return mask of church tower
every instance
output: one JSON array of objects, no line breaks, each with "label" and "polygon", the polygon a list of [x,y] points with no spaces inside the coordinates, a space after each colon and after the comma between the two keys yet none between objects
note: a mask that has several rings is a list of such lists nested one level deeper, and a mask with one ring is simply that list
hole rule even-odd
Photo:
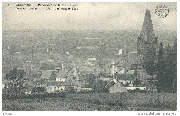
[{"label": "church tower", "polygon": [[151,15],[149,10],[146,10],[145,17],[144,15],[144,20],[142,28],[140,35],[137,40],[137,53],[140,55],[142,63],[144,60],[144,59],[148,58],[152,58],[154,59],[156,57],[158,49],[158,39],[159,38],[155,37],[155,34],[153,28],[153,24],[151,19]]}]

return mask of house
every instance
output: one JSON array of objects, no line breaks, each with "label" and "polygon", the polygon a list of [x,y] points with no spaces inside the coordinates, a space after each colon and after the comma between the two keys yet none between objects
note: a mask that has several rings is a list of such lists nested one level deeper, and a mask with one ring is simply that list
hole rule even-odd
[{"label": "house", "polygon": [[115,76],[114,76],[118,81],[119,82],[125,86],[134,86],[132,85],[135,79],[134,76],[126,74],[115,74]]},{"label": "house", "polygon": [[47,83],[46,88],[48,93],[59,91],[72,91],[70,90],[80,91],[81,87],[81,82],[80,84],[79,76],[77,70],[77,68],[73,67],[74,68],[66,69],[62,69],[55,72],[55,73],[54,75],[52,71],[51,76]]},{"label": "house", "polygon": [[115,73],[120,74],[125,74],[126,73],[126,69],[124,67],[120,66],[116,66]]},{"label": "house", "polygon": [[117,82],[123,84],[121,85],[125,87],[127,91],[131,91],[135,90],[146,91],[147,87],[146,87],[144,82],[143,81],[138,79],[137,76],[134,75],[135,71],[134,70],[130,70],[129,72],[128,70],[128,73],[123,75],[121,74],[115,74],[115,79],[117,79]]},{"label": "house", "polygon": [[109,88],[109,93],[120,93],[127,92],[127,89],[119,82],[116,83],[112,86]]},{"label": "house", "polygon": [[120,82],[115,78],[111,78],[111,80],[109,80],[107,84],[106,83],[105,88],[108,88],[110,94],[111,93],[118,93],[127,92],[126,88],[125,88],[121,82]]},{"label": "house", "polygon": [[65,86],[64,83],[59,82],[55,81],[51,81],[47,83],[46,89],[48,93],[50,93],[58,91],[64,91],[65,90]]},{"label": "house", "polygon": [[79,82],[71,80],[72,79],[67,79],[63,82],[51,81],[48,82],[46,88],[48,93],[56,92],[59,91],[57,92],[62,91],[72,91],[70,90],[80,91],[81,89],[81,84]]},{"label": "house", "polygon": [[114,78],[115,79],[111,79],[105,87],[106,88],[108,88],[110,94],[111,93],[118,93],[127,92],[126,88],[116,79]]},{"label": "house", "polygon": [[126,68],[121,65],[114,62],[111,64],[111,70],[110,68],[111,72],[111,75],[118,74],[124,74],[128,71],[125,69]]},{"label": "house", "polygon": [[65,68],[58,70],[56,76],[55,80],[59,82],[64,82],[68,76],[67,76],[70,70],[71,69],[63,69]]}]

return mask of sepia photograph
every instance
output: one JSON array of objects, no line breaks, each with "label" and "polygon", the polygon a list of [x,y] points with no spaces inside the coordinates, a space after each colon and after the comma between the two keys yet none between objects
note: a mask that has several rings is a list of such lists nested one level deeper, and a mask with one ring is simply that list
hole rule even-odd
[{"label": "sepia photograph", "polygon": [[177,111],[177,2],[3,2],[2,5],[2,94],[2,111]]}]

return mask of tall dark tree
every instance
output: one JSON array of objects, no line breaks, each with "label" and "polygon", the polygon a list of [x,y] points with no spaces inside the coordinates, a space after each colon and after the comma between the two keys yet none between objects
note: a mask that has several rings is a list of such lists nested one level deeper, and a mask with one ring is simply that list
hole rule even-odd
[{"label": "tall dark tree", "polygon": [[153,75],[155,71],[155,66],[156,54],[155,50],[150,49],[148,50],[146,51],[148,52],[144,55],[144,59],[143,66],[145,69],[148,75],[154,76]]},{"label": "tall dark tree", "polygon": [[159,48],[158,56],[157,71],[157,84],[156,84],[158,92],[161,92],[164,87],[165,86],[167,86],[164,84],[165,78],[164,80],[165,76],[165,67],[164,54],[164,50],[163,45],[164,44],[160,43]]},{"label": "tall dark tree", "polygon": [[25,74],[26,74],[24,70],[15,68],[12,70],[11,69],[7,75],[6,73],[6,78],[8,81],[8,91],[9,93],[7,94],[12,95],[18,95],[23,93],[22,89],[23,91],[23,85],[25,82],[25,78],[24,80]]},{"label": "tall dark tree", "polygon": [[174,63],[173,58],[174,60],[173,55],[173,49],[168,45],[166,49],[165,64],[165,76],[164,80],[165,78],[164,82],[165,80],[164,84],[166,84],[166,87],[163,88],[163,91],[166,92],[172,92],[173,91],[173,87],[174,75],[173,77],[174,69],[174,64],[173,66]]},{"label": "tall dark tree", "polygon": [[149,76],[150,74],[150,78],[148,79],[149,85],[149,87],[148,87],[150,91],[148,92],[154,92],[155,90],[155,81],[154,83],[155,79],[156,65],[155,66],[157,58],[156,53],[156,49],[153,45],[149,44],[148,43],[146,50],[146,51],[143,58],[144,58],[144,60],[142,64],[143,67],[146,71]]},{"label": "tall dark tree", "polygon": [[149,10],[146,10],[145,17],[144,15],[144,20],[141,33],[140,34],[140,35],[137,40],[137,53],[140,55],[141,59],[141,64],[142,64],[144,69],[146,70],[147,74],[151,76],[152,78],[155,72],[155,63],[157,59],[156,57],[158,46],[158,37],[156,37],[154,32],[153,25],[151,18],[151,15]]},{"label": "tall dark tree", "polygon": [[177,56],[176,45],[175,43],[173,47],[172,47],[168,45],[165,50],[164,48],[163,50],[163,48],[162,44],[160,44],[158,57],[157,72],[157,80],[158,80],[157,84],[157,88],[159,92],[176,92],[177,86]]},{"label": "tall dark tree", "polygon": [[173,75],[174,79],[173,84],[173,92],[176,92],[177,90],[177,38],[174,43],[173,50],[173,65],[172,63],[173,67],[173,71],[174,69]]}]

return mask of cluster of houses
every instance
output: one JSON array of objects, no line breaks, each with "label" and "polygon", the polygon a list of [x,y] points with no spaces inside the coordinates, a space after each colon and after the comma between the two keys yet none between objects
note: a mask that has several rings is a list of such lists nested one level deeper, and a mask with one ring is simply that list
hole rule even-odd
[{"label": "cluster of houses", "polygon": [[[32,80],[33,86],[31,87],[44,87],[48,93],[51,93],[65,91],[73,91],[77,92],[84,91],[93,91],[94,88],[85,86],[89,84],[89,83],[86,78],[82,77],[79,70],[76,66],[74,66],[70,68],[66,68],[62,66],[61,68],[57,68],[53,70],[40,70],[39,73],[40,71],[39,77]],[[118,93],[131,91],[138,90],[142,91],[146,91],[148,90],[147,83],[147,79],[148,75],[147,75],[145,70],[141,66],[137,64],[133,64],[129,70],[117,63],[113,62],[110,66],[110,73],[105,75],[95,74],[91,74],[95,76],[95,82],[99,81],[103,81],[107,83],[107,84],[103,87],[108,89],[110,94],[111,93]],[[90,78],[92,77],[87,77]]]},{"label": "cluster of houses", "polygon": [[[138,90],[139,91],[149,91],[149,81],[148,79],[149,77],[146,72],[144,68],[138,62],[138,60],[134,60],[136,55],[136,53],[129,53],[128,56],[132,56],[128,58],[128,62],[126,64],[131,65],[127,67],[123,64],[124,63],[119,61],[121,57],[123,57],[122,53],[122,49],[120,49],[118,53],[119,53],[118,60],[113,61],[109,61],[105,60],[106,65],[104,65],[103,69],[97,66],[99,61],[95,58],[88,58],[83,62],[81,62],[82,66],[81,67],[78,63],[79,69],[76,65],[69,67],[65,66],[66,63],[57,63],[52,60],[49,60],[41,62],[39,68],[33,68],[32,63],[28,62],[27,67],[25,64],[23,69],[25,69],[28,78],[28,82],[26,82],[28,86],[28,88],[26,91],[27,94],[31,94],[32,87],[33,88],[38,87],[42,87],[46,89],[46,92],[51,93],[65,91],[73,91],[77,92],[86,91],[94,91],[94,87],[87,85],[92,84],[92,82],[89,82],[90,78],[95,77],[94,84],[99,81],[107,82],[106,86],[102,85],[104,89],[105,88],[109,90],[109,93],[118,93]],[[92,76],[87,76],[88,74],[88,70]],[[121,59],[121,61],[126,61],[123,59]],[[85,69],[87,72],[84,72]],[[94,69],[91,67],[95,67]]]},{"label": "cluster of houses", "polygon": [[147,76],[146,72],[142,66],[138,64],[134,64],[130,66],[132,67],[128,70],[124,67],[120,65],[117,63],[112,63],[111,66],[111,72],[109,77],[103,77],[99,78],[100,80],[107,81],[108,83],[106,87],[108,86],[110,94],[111,93],[124,92],[138,90],[143,91],[147,91],[148,89],[147,82],[148,84],[148,74]]}]

